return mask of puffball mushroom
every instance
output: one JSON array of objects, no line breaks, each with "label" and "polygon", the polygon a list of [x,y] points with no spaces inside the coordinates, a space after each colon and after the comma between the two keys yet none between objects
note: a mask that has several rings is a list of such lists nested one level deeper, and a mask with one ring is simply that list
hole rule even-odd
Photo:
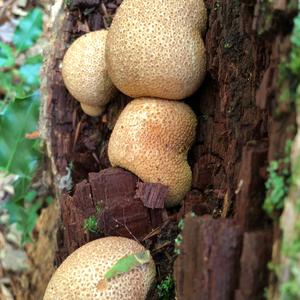
[{"label": "puffball mushroom", "polygon": [[191,108],[184,103],[176,101],[168,101],[160,99],[140,98],[129,103],[121,113],[117,121],[110,138],[108,148],[108,153],[109,159],[112,165],[121,167],[130,171],[136,175],[145,182],[152,183],[160,183],[169,187],[169,193],[166,206],[170,207],[179,204],[191,187],[192,173],[187,161],[187,153],[193,141],[195,136],[197,120],[195,115]]},{"label": "puffball mushroom", "polygon": [[61,264],[52,277],[48,285],[43,299],[46,300],[110,300],[144,300],[150,287],[154,280],[156,274],[155,265],[151,257],[150,262],[136,267],[107,281],[107,285],[104,289],[101,284],[105,274],[108,271],[116,264],[116,262],[125,256],[135,254],[146,250],[144,247],[136,241],[121,237],[106,237],[88,243],[78,249],[74,252]]},{"label": "puffball mushroom", "polygon": [[99,116],[104,110],[106,105],[114,95],[116,89],[113,85],[111,80],[108,75],[105,60],[105,47],[107,36],[107,30],[101,30],[88,33],[75,40],[67,51],[63,59],[62,72],[62,77],[67,88],[73,97],[80,102],[82,108],[85,113],[91,116]]},{"label": "puffball mushroom", "polygon": [[109,75],[116,87],[124,93],[134,98],[145,97],[154,97],[173,100],[183,99],[193,94],[200,86],[204,78],[206,70],[206,59],[204,43],[201,34],[206,26],[207,14],[203,0],[170,0],[166,1],[158,0],[124,0],[118,10],[114,18],[108,34],[106,48],[106,61]]}]

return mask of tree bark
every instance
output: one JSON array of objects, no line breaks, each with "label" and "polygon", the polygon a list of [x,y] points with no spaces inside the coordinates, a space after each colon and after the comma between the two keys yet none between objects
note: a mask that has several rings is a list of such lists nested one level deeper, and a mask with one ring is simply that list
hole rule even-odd
[{"label": "tree bark", "polygon": [[[157,264],[159,281],[172,271],[174,259],[174,240],[178,233],[177,223],[180,218],[192,211],[198,216],[186,218],[180,254],[175,263],[174,274],[176,281],[178,299],[262,299],[269,275],[267,264],[271,260],[272,242],[280,237],[271,220],[262,209],[265,193],[266,169],[269,162],[282,156],[286,139],[293,137],[294,131],[285,129],[295,124],[295,114],[291,108],[279,103],[280,92],[278,85],[280,59],[287,55],[290,43],[289,36],[292,30],[292,21],[297,1],[274,1],[271,5],[261,1],[231,1],[205,0],[209,15],[205,41],[208,60],[206,79],[199,91],[185,101],[193,108],[198,118],[197,137],[188,157],[193,173],[192,189],[186,197],[183,207],[179,210],[164,210],[158,207],[147,208],[141,203],[162,203],[165,195],[162,187],[145,185],[142,189],[136,186],[138,179],[130,173],[111,169],[107,156],[107,143],[115,122],[120,112],[131,99],[121,94],[109,105],[102,118],[90,118],[82,113],[78,104],[67,91],[62,81],[60,68],[63,55],[71,42],[84,33],[108,27],[119,4],[119,0],[90,1],[86,0],[74,0],[69,8],[60,11],[56,19],[43,73],[43,133],[51,162],[61,219],[57,237],[56,265],[60,264],[66,256],[86,242],[105,235],[116,234],[135,238],[150,248]],[[123,199],[127,194],[131,202],[128,210],[124,205],[127,214],[120,215],[117,205],[108,207],[105,203],[115,203],[116,199]],[[90,216],[96,216],[98,226],[96,234],[87,233],[84,227],[84,220]],[[127,181],[126,187],[117,194],[106,193],[102,186],[111,191],[117,181],[119,185]],[[105,208],[100,214],[96,207],[104,203]],[[103,218],[112,225],[104,229]],[[154,291],[151,300],[156,297]]]}]

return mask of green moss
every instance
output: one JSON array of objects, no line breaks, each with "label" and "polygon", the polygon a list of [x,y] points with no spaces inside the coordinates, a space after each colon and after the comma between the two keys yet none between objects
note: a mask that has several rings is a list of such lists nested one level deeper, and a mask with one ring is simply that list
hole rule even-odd
[{"label": "green moss", "polygon": [[225,42],[224,45],[225,50],[226,49],[230,49],[232,46],[233,45],[229,42]]},{"label": "green moss", "polygon": [[171,300],[175,299],[175,284],[173,276],[170,273],[166,278],[161,281],[157,286],[157,290],[158,294],[160,300]]},{"label": "green moss", "polygon": [[[183,241],[183,237],[182,232],[184,228],[184,219],[181,219],[178,223],[178,228],[180,231],[175,240],[175,251],[174,249],[175,254],[179,255],[180,254],[180,250],[179,247],[182,243]],[[191,216],[193,218],[197,215],[193,212],[192,212],[188,215]]]},{"label": "green moss", "polygon": [[[289,113],[296,107],[300,114],[300,34],[299,36],[300,28],[300,12],[294,21],[294,28],[291,40],[292,46],[291,51],[288,57],[282,59],[279,69],[279,90],[281,91],[276,111],[276,115],[279,116],[283,113]],[[267,196],[264,204],[264,208],[268,213],[272,215],[274,211],[282,209],[284,206],[284,200],[289,190],[291,182],[289,166],[290,164],[290,156],[292,141],[288,140],[286,144],[285,154],[284,158],[271,162],[268,169],[268,180],[266,184],[267,192]],[[270,1],[265,0],[266,4],[270,4]]]},{"label": "green moss", "polygon": [[286,142],[284,158],[275,161],[271,161],[269,166],[267,170],[268,172],[268,179],[266,183],[267,195],[263,207],[266,212],[271,216],[277,211],[283,209],[284,205],[284,200],[289,190],[290,182],[290,157],[292,144],[292,140],[287,140]]},{"label": "green moss", "polygon": [[[293,237],[291,240],[283,242],[281,251],[285,259],[285,263],[282,267],[285,269],[280,272],[285,274],[282,283],[280,287],[280,299],[285,300],[296,300],[300,299],[300,268],[299,264],[300,250],[300,218],[296,223],[293,229]],[[300,183],[300,156],[297,160],[293,166],[292,170],[291,183],[292,187],[299,191]],[[300,214],[300,202],[297,198],[294,207],[296,209],[295,213],[299,218]]]},{"label": "green moss", "polygon": [[179,247],[181,244],[183,240],[182,232],[184,228],[184,219],[182,219],[178,222],[178,226],[177,224],[179,231],[180,229],[180,232],[177,236],[175,240],[175,254],[179,255],[180,254],[180,250]]},{"label": "green moss", "polygon": [[290,58],[288,64],[288,68],[290,72],[290,76],[292,81],[291,88],[296,100],[297,108],[298,113],[300,113],[300,75],[299,77],[300,71],[300,33],[299,35],[300,29],[300,13],[299,13],[294,22],[294,32],[291,39],[292,43],[292,50],[290,56]]},{"label": "green moss", "polygon": [[95,216],[91,216],[84,220],[84,222],[83,227],[86,232],[89,232],[87,231],[94,233],[96,233],[98,229],[97,226],[97,220]]},{"label": "green moss", "polygon": [[284,243],[282,247],[282,252],[284,256],[288,258],[288,262],[282,267],[286,268],[280,272],[285,273],[285,277],[280,287],[280,300],[296,300],[300,299],[300,269],[299,265],[300,243],[300,236],[299,221],[297,225],[297,230],[293,240],[289,243]]},{"label": "green moss", "polygon": [[215,10],[219,10],[221,7],[221,2],[222,1],[218,0],[215,2],[214,9]]},{"label": "green moss", "polygon": [[[280,297],[281,300],[295,300],[300,299],[300,268],[299,264],[300,250],[300,218],[294,225],[294,227],[291,232],[287,232],[290,236],[292,233],[292,238],[286,238],[284,237],[282,247],[282,253],[285,259],[284,261],[284,265],[280,266],[285,269],[281,271],[281,276]],[[294,28],[291,40],[292,42],[292,49],[289,57],[286,62],[286,65],[282,67],[282,76],[286,76],[290,85],[285,88],[289,90],[289,100],[294,102],[297,110],[297,114],[300,115],[300,34],[299,36],[300,28],[300,11],[294,21]],[[298,157],[292,165],[291,180],[290,179],[291,187],[291,191],[293,191],[293,207],[295,215],[299,217],[300,215],[300,200],[298,195],[300,187],[300,157]]]},{"label": "green moss", "polygon": [[102,207],[98,204],[96,206],[96,212],[98,216],[102,211]]}]

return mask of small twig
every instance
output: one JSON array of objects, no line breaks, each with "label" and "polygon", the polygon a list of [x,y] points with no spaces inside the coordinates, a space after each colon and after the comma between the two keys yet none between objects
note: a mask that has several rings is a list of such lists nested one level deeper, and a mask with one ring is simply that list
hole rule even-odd
[{"label": "small twig", "polygon": [[72,114],[72,125],[74,128],[76,123],[77,117],[77,113],[78,109],[75,109]]},{"label": "small twig", "polygon": [[103,20],[105,28],[106,29],[108,29],[110,27],[107,21],[107,19],[110,19],[111,17],[108,13],[105,5],[102,1],[101,4],[101,8],[103,12],[104,16],[103,15]]},{"label": "small twig", "polygon": [[109,26],[107,22],[105,17],[103,17],[103,22],[106,30],[107,28],[108,30]]},{"label": "small twig", "polygon": [[231,204],[231,202],[228,195],[228,190],[225,195],[223,204],[221,216],[222,218],[226,218],[228,215]]},{"label": "small twig", "polygon": [[109,15],[106,8],[105,4],[102,2],[101,3],[101,8],[104,14],[104,15],[106,18],[110,16]]},{"label": "small twig", "polygon": [[167,241],[163,244],[159,245],[155,248],[153,250],[154,253],[159,251],[164,248],[171,245],[172,243],[169,241]]},{"label": "small twig", "polygon": [[82,121],[81,119],[77,125],[77,128],[76,128],[74,141],[73,146],[73,151],[75,147],[78,139],[81,127]]},{"label": "small twig", "polygon": [[117,220],[118,219],[113,218],[114,221],[120,225],[125,227],[125,228],[134,239],[139,243],[139,241],[130,230],[125,223],[123,224]]},{"label": "small twig", "polygon": [[161,227],[157,227],[144,237],[142,241],[144,241],[154,236],[158,235],[161,231]]},{"label": "small twig", "polygon": [[96,162],[100,165],[100,161],[97,156],[96,153],[93,152],[92,155]]}]

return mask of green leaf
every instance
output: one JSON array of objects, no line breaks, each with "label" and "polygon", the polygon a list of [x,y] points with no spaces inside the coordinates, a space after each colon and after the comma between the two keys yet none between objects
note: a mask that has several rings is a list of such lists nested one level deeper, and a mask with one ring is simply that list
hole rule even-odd
[{"label": "green leaf", "polygon": [[132,255],[128,255],[118,260],[114,266],[107,272],[106,272],[104,276],[106,280],[108,280],[115,277],[120,274],[127,273],[134,268],[150,262],[151,257],[149,249],[145,251]]},{"label": "green leaf", "polygon": [[37,40],[40,36],[42,32],[43,20],[43,15],[42,10],[38,8],[35,8],[29,12],[25,17],[21,19],[17,27],[14,35],[13,42],[16,47],[17,50],[21,52],[26,50],[30,48]]},{"label": "green leaf", "polygon": [[169,274],[168,276],[157,285],[157,291],[159,298],[159,300],[166,300],[175,299],[175,287],[174,278]]},{"label": "green leaf", "polygon": [[14,100],[16,98],[25,98],[31,96],[35,89],[34,90],[28,85],[22,82],[17,82],[19,83],[15,83],[13,87],[10,91],[7,96],[7,99],[10,101]]},{"label": "green leaf", "polygon": [[13,90],[13,77],[11,72],[0,72],[0,89],[3,94],[4,94],[8,93],[12,88]]},{"label": "green leaf", "polygon": [[88,217],[88,218],[84,220],[83,228],[87,231],[89,231],[95,233],[97,232],[97,220],[95,216],[92,216]]},{"label": "green leaf", "polygon": [[23,205],[24,198],[26,195],[30,186],[32,179],[30,176],[19,175],[17,179],[13,184],[15,193],[11,199],[11,201],[13,201],[16,203],[20,203],[20,205]]},{"label": "green leaf", "polygon": [[26,59],[25,64],[41,64],[43,61],[43,56],[41,55],[33,55],[35,56],[31,56]]},{"label": "green leaf", "polygon": [[104,291],[107,289],[108,285],[107,286],[107,281],[121,274],[126,273],[128,272],[134,268],[145,264],[150,262],[151,258],[150,252],[151,251],[147,250],[142,252],[131,255],[128,255],[120,259],[104,274],[104,278],[99,281],[97,285],[97,289],[100,291]]},{"label": "green leaf", "polygon": [[0,101],[0,114],[1,112],[5,107],[5,102],[4,101]]},{"label": "green leaf", "polygon": [[15,223],[17,224],[17,228],[22,234],[22,241],[23,243],[32,241],[31,236],[31,234],[35,226],[38,216],[38,212],[42,205],[42,204],[43,203],[39,202],[34,203],[27,207],[23,207],[19,204],[14,202],[15,201],[9,201],[6,205],[6,209],[8,210],[10,218],[10,221]]},{"label": "green leaf", "polygon": [[18,69],[13,69],[8,72],[0,72],[0,91],[4,96],[2,100],[12,101],[15,98],[22,98],[26,97],[32,93],[39,88],[40,82],[40,71],[42,59],[42,55],[37,55],[28,58],[25,62],[25,64]]},{"label": "green leaf", "polygon": [[8,45],[4,44],[5,43],[0,42],[0,67],[11,67],[15,64],[15,60],[12,48]]},{"label": "green leaf", "polygon": [[55,199],[51,196],[48,196],[45,201],[46,202],[48,206],[52,204],[54,200]]},{"label": "green leaf", "polygon": [[35,199],[37,195],[37,191],[33,190],[30,190],[30,192],[29,190],[25,196],[24,200],[27,202],[32,203]]},{"label": "green leaf", "polygon": [[40,83],[40,75],[41,63],[38,63],[34,64],[24,64],[24,65],[20,67],[19,72],[20,76],[25,83],[33,87],[39,87]]},{"label": "green leaf", "polygon": [[26,139],[25,135],[34,131],[37,129],[37,125],[39,114],[40,96],[38,92],[26,98],[20,99],[16,99],[8,104],[0,114],[0,166],[10,173],[23,176],[26,178],[31,177],[36,167],[40,154],[35,147],[37,141]]}]

